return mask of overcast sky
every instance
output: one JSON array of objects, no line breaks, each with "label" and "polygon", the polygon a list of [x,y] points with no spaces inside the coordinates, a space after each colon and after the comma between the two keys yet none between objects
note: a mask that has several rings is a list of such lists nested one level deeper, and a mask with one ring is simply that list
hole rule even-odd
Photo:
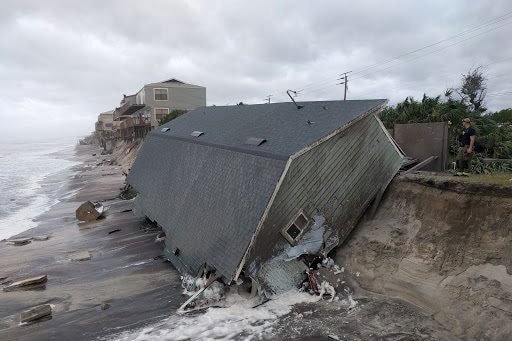
[{"label": "overcast sky", "polygon": [[[0,22],[0,140],[43,140],[62,135],[79,136],[92,131],[98,114],[118,106],[123,93],[133,94],[146,83],[173,78],[207,87],[207,104],[262,103],[270,93],[273,101],[287,101],[286,89],[303,90],[297,100],[343,99],[342,86],[336,85],[339,74],[350,70],[348,99],[388,98],[392,104],[409,96],[421,98],[422,94],[436,95],[460,83],[461,74],[478,65],[486,65],[489,94],[486,107],[495,110],[512,106],[512,4],[509,0],[481,1],[320,1],[136,1],[2,0]],[[390,59],[464,32],[464,34],[388,63]]]}]

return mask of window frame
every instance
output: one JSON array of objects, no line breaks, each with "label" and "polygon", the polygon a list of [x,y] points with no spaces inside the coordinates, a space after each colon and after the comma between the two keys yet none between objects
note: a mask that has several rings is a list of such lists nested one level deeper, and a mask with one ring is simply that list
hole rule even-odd
[{"label": "window frame", "polygon": [[170,109],[168,108],[162,107],[164,108],[160,107],[155,107],[154,110],[155,119],[158,123],[159,121],[158,117],[156,116],[160,114],[157,114],[157,110],[163,110],[163,109],[167,110],[167,113],[162,116],[162,118],[169,114],[170,113]]},{"label": "window frame", "polygon": [[[302,210],[297,214],[296,214],[292,220],[288,222],[285,226],[281,231],[281,233],[286,240],[291,244],[293,245],[297,245],[299,241],[304,234],[307,229],[310,225],[310,220],[303,210]],[[298,230],[300,230],[299,234],[294,238],[288,233],[288,230],[294,225],[296,226]],[[305,221],[304,225],[305,226],[301,227],[297,224],[297,221],[302,217],[303,217]]]},{"label": "window frame", "polygon": [[[167,88],[153,88],[154,100],[155,101],[169,101],[169,89]],[[165,90],[166,94],[166,99],[157,99],[156,96],[156,90]]]}]

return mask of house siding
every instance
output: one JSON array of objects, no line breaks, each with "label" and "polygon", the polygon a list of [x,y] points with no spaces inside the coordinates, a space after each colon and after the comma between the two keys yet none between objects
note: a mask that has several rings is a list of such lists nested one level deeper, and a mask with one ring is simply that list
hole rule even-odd
[{"label": "house siding", "polygon": [[384,132],[376,116],[370,115],[291,161],[289,169],[250,251],[246,262],[247,268],[252,269],[251,276],[256,277],[264,289],[275,292],[270,280],[257,272],[264,264],[291,246],[281,234],[281,230],[302,210],[311,220],[318,213],[326,217],[326,224],[332,232],[338,235],[339,245],[346,238],[377,193],[385,188],[401,165],[402,158]]},{"label": "house siding", "polygon": [[[177,109],[187,110],[190,111],[202,106],[206,106],[206,88],[202,87],[168,86],[170,85],[164,83],[160,84],[144,85],[144,104],[153,108],[169,108],[170,111]],[[168,88],[168,100],[166,101],[154,100],[154,88]],[[154,112],[153,110],[151,117],[151,122],[153,127],[158,126],[158,123],[155,118]]]}]

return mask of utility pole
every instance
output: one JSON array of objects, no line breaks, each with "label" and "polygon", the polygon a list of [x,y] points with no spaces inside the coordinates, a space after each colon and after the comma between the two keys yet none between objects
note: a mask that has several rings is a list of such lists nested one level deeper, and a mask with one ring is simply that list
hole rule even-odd
[{"label": "utility pole", "polygon": [[271,104],[270,99],[273,95],[268,95],[266,99],[267,99],[267,103],[270,104],[270,102]]},{"label": "utility pole", "polygon": [[340,83],[337,84],[342,85],[344,85],[344,100],[345,102],[348,88],[348,79],[347,74],[353,72],[351,71],[343,73],[342,73],[338,79],[339,80],[344,80]]}]

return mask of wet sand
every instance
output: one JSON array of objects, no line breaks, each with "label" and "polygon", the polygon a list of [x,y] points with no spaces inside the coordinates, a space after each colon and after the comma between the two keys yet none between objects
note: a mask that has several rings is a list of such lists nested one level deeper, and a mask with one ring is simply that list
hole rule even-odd
[{"label": "wet sand", "polygon": [[[49,211],[37,218],[39,224],[36,228],[22,233],[17,237],[29,237],[41,235],[50,235],[49,241],[32,241],[29,245],[15,246],[0,242],[0,277],[6,277],[0,283],[6,283],[42,274],[48,274],[48,280],[43,287],[32,290],[22,290],[6,292],[0,291],[0,340],[90,340],[149,324],[161,319],[176,310],[185,299],[181,294],[179,273],[161,257],[163,244],[154,242],[157,231],[144,227],[144,220],[131,212],[132,202],[116,199],[124,180],[120,166],[96,165],[110,156],[101,156],[97,146],[77,146],[77,160],[82,162],[70,184],[69,190],[77,190],[73,195],[52,207]],[[89,223],[81,223],[75,219],[75,209],[85,200],[100,201],[109,208],[105,218]],[[19,325],[19,312],[40,304],[51,304],[53,308],[52,319],[26,325]],[[92,259],[78,262],[70,260],[71,254],[88,250]],[[101,310],[102,303],[108,303],[109,309]],[[110,234],[115,228],[121,231]]]}]

